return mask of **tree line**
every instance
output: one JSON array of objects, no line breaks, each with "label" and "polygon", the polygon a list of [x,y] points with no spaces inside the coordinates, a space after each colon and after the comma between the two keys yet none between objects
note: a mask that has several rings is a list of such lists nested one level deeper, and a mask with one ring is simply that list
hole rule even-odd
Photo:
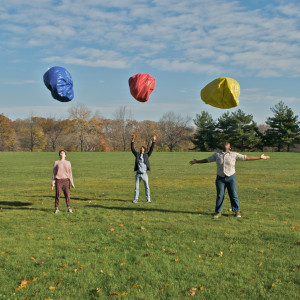
[{"label": "tree line", "polygon": [[135,133],[138,146],[144,145],[146,149],[150,147],[153,134],[158,136],[156,151],[213,151],[218,149],[225,140],[230,141],[234,148],[243,151],[263,150],[268,146],[270,151],[292,151],[299,150],[300,136],[298,117],[284,102],[280,102],[271,109],[273,116],[269,117],[264,124],[257,125],[252,115],[247,114],[240,109],[234,112],[225,112],[215,121],[207,111],[199,112],[191,125],[191,119],[172,112],[165,113],[157,122],[148,120],[138,121],[134,119],[130,110],[125,105],[115,110],[114,118],[110,119],[103,118],[98,114],[93,114],[91,110],[84,105],[75,105],[68,110],[69,115],[67,119],[44,118],[31,115],[28,119],[11,120],[0,113],[0,151],[56,151],[60,149],[85,152],[130,151],[130,134]]}]

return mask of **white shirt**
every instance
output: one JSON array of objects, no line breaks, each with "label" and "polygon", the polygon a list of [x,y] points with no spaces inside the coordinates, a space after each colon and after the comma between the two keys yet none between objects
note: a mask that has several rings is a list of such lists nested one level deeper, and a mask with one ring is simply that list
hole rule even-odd
[{"label": "white shirt", "polygon": [[227,176],[231,176],[236,173],[235,172],[235,165],[236,161],[245,161],[247,157],[246,155],[243,155],[236,152],[226,152],[220,151],[215,153],[207,158],[208,162],[211,162],[216,161],[217,167],[217,175],[223,177]]}]

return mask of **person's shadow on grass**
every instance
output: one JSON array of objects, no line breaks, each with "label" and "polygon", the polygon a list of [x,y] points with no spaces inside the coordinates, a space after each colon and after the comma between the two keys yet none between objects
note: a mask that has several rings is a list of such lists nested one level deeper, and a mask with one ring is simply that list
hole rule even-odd
[{"label": "person's shadow on grass", "polygon": [[[153,208],[149,207],[150,208],[140,207],[135,206],[137,205],[131,207],[113,206],[106,206],[98,204],[94,205],[85,205],[85,207],[96,208],[101,208],[105,209],[114,210],[133,211],[150,211],[166,213],[178,213],[191,214],[204,215],[208,215],[212,216],[213,214],[211,213],[199,211],[192,211],[174,210],[157,208]],[[119,200],[122,201],[128,201],[126,200]],[[118,199],[113,199],[116,200]]]}]

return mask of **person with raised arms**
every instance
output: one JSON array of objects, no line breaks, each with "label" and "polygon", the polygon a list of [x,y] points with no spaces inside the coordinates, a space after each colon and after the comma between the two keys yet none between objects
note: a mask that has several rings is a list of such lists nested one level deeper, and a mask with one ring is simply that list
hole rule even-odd
[{"label": "person with raised arms", "polygon": [[133,203],[137,203],[138,202],[139,194],[139,187],[141,180],[143,181],[145,188],[146,198],[148,203],[151,203],[150,192],[148,176],[147,171],[151,169],[150,165],[149,158],[152,153],[153,152],[156,140],[156,136],[153,136],[153,138],[151,146],[148,152],[146,154],[146,148],[147,147],[143,146],[140,148],[140,152],[137,152],[134,147],[135,137],[134,133],[132,135],[131,146],[131,150],[134,156],[135,156],[135,160],[134,171],[136,171],[135,182],[135,190]]},{"label": "person with raised arms", "polygon": [[231,151],[231,147],[229,142],[225,142],[223,145],[223,150],[215,153],[205,159],[199,160],[193,159],[195,160],[190,161],[190,165],[205,163],[216,162],[217,166],[216,188],[217,190],[216,204],[214,218],[218,218],[221,217],[224,198],[226,188],[227,188],[230,199],[232,210],[235,214],[236,217],[240,218],[241,216],[238,196],[237,191],[237,185],[235,171],[235,165],[236,161],[243,161],[258,160],[262,159],[265,160],[271,158],[262,154],[259,156],[249,156],[240,154],[236,152]]}]

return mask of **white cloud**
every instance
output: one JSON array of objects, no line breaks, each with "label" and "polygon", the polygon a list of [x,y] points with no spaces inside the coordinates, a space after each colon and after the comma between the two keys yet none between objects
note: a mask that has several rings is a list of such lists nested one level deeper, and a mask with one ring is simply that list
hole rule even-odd
[{"label": "white cloud", "polygon": [[92,48],[81,47],[72,50],[68,55],[62,56],[55,56],[47,57],[43,59],[46,62],[62,62],[67,64],[71,64],[84,66],[95,67],[102,67],[123,69],[129,66],[128,61],[115,51],[109,50],[100,50]]},{"label": "white cloud", "polygon": [[[296,77],[300,75],[300,32],[299,7],[293,0],[270,4],[264,9],[252,9],[244,6],[244,1],[167,0],[162,1],[124,0],[113,1],[79,0],[64,0],[58,5],[49,0],[41,1],[33,0],[29,2],[19,0],[3,1],[0,11],[0,31],[5,38],[0,42],[8,48],[37,48],[40,56],[47,61],[60,61],[71,64],[100,67],[117,68],[131,67],[138,63],[148,64],[161,70],[204,72],[220,74],[229,72],[244,76],[257,76],[264,77],[285,76]],[[68,53],[60,58],[60,53]]]}]

